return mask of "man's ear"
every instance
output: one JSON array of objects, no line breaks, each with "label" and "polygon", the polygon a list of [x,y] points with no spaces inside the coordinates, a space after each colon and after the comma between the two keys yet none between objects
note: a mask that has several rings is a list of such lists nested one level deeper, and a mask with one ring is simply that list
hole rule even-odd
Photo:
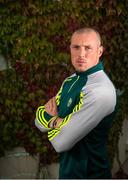
[{"label": "man's ear", "polygon": [[100,46],[99,49],[99,57],[101,57],[103,53],[104,48],[102,47],[104,46]]}]

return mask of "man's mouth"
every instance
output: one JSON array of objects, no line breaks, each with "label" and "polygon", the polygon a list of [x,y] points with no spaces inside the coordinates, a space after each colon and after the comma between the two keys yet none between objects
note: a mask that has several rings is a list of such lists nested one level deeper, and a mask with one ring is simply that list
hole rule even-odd
[{"label": "man's mouth", "polygon": [[80,64],[86,63],[86,61],[82,59],[80,59],[76,62]]}]

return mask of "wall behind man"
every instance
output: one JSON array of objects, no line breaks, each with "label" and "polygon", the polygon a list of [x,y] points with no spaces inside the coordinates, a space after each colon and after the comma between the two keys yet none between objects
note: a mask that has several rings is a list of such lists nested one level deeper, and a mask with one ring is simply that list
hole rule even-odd
[{"label": "wall behind man", "polygon": [[95,26],[101,34],[103,39],[104,49],[103,61],[106,70],[118,90],[120,99],[120,113],[112,129],[109,140],[109,150],[112,158],[112,160],[116,151],[123,121],[127,114],[127,103],[128,82],[126,81],[128,64],[128,37],[127,33],[128,25],[127,21],[128,15],[128,5],[125,0],[120,1],[102,0],[93,1],[69,0],[62,0],[58,1],[48,0],[40,1],[24,0],[20,1],[0,0],[0,52],[11,65],[12,69],[8,69],[7,71],[1,71],[0,74],[2,81],[0,81],[0,92],[1,96],[0,101],[0,121],[1,119],[0,132],[1,141],[0,146],[0,154],[3,155],[6,149],[10,149],[19,145],[25,147],[26,150],[32,154],[40,153],[40,160],[45,159],[45,163],[49,163],[52,161],[56,161],[56,154],[48,142],[46,136],[38,132],[34,125],[35,111],[39,104],[44,104],[51,96],[55,95],[63,79],[73,71],[69,63],[70,59],[69,51],[70,37],[73,31],[80,27],[88,26]]}]

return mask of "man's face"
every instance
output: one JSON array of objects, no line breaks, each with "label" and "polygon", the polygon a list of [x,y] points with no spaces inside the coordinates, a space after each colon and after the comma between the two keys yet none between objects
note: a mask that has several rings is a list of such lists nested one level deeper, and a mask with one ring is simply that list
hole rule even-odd
[{"label": "man's face", "polygon": [[98,38],[96,33],[94,32],[88,32],[84,33],[74,33],[71,39],[70,52],[71,50],[71,60],[72,64],[76,70],[77,71],[81,72],[85,71],[90,68],[96,65],[99,61],[100,56],[101,56],[103,51],[103,47],[101,45],[100,47],[100,42]]}]

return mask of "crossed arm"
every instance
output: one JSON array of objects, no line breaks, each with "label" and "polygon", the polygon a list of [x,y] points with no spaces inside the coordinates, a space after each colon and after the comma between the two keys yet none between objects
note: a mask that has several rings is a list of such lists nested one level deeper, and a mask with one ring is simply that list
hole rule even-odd
[{"label": "crossed arm", "polygon": [[[92,92],[88,94],[84,93],[84,94],[81,107],[79,110],[74,111],[63,119],[62,120],[59,116],[58,118],[57,107],[56,102],[54,97],[48,101],[45,105],[41,107],[38,112],[37,119],[35,122],[38,128],[43,132],[48,131],[48,136],[49,140],[57,152],[61,152],[66,151],[70,149],[78,142],[89,133],[92,129],[96,127],[99,122],[106,116],[110,114],[114,111],[116,102],[116,96],[115,91],[111,92],[108,87],[103,90],[104,89],[97,88],[96,92]],[[45,114],[44,112],[47,112],[47,116],[49,114],[50,118],[47,122],[44,118]],[[42,123],[39,122],[41,121]]]},{"label": "crossed arm", "polygon": [[58,117],[56,117],[58,115],[56,101],[55,102],[55,97],[52,98],[44,105],[45,109],[45,111],[49,114],[53,116],[55,116],[55,119],[54,117],[50,122],[48,126],[51,128],[58,128],[61,123],[61,122],[64,120]]}]

